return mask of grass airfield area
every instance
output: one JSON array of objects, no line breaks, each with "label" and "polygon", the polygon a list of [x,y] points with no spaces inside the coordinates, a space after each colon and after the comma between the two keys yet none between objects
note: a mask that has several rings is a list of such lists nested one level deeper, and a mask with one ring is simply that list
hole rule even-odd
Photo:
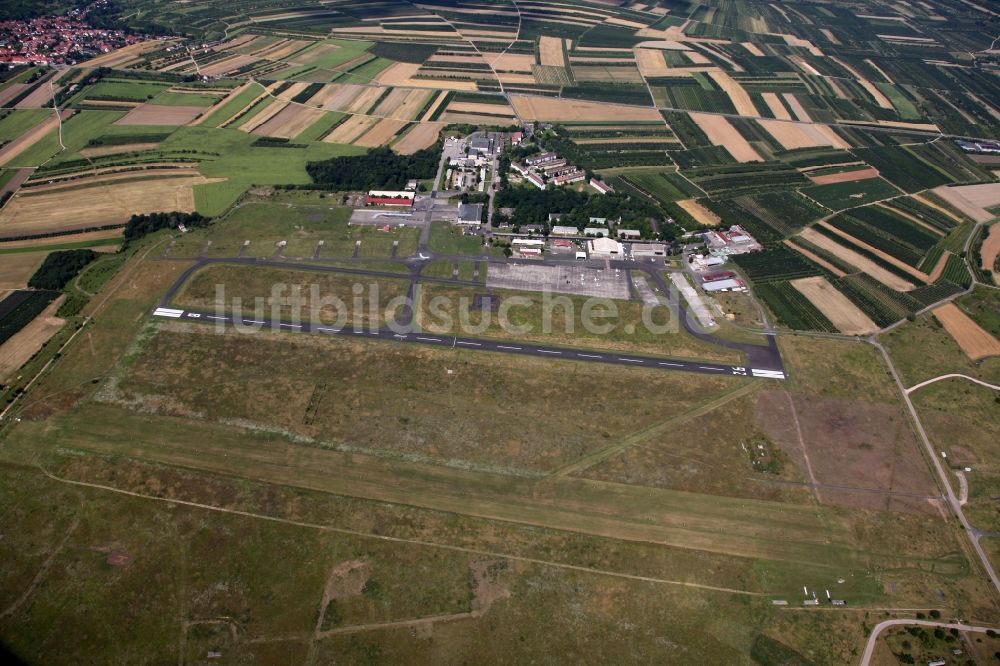
[{"label": "grass airfield area", "polygon": [[[796,439],[776,428],[777,394],[787,391],[807,432],[858,408],[852,397],[863,391],[889,412],[900,409],[874,350],[849,342],[797,339],[782,342],[794,379],[781,387],[744,380],[622,369],[611,374],[585,365],[275,333],[218,335],[206,326],[152,322],[144,315],[188,263],[137,257],[106,288],[116,294],[43,382],[0,448],[1,492],[66,497],[41,520],[23,502],[4,503],[4,523],[21,526],[4,541],[4,608],[29,595],[0,625],[13,648],[46,662],[64,654],[189,656],[220,647],[234,659],[274,663],[297,658],[441,661],[469,654],[467,642],[477,635],[476,655],[498,659],[515,645],[520,659],[551,654],[538,626],[573,636],[563,653],[630,661],[654,655],[669,661],[692,652],[739,664],[752,652],[792,650],[813,663],[852,661],[878,611],[858,608],[960,608],[979,617],[992,613],[986,588],[973,573],[962,540],[931,502],[901,493],[935,495],[926,469],[913,471],[906,431],[853,445],[900,471],[876,494],[812,487]],[[85,644],[76,632],[42,639],[33,618],[57,614],[94,626]],[[843,595],[855,611],[800,610],[802,585]],[[136,618],[128,631],[100,624],[90,608],[129,608]],[[762,472],[742,445],[765,444],[777,471]],[[35,588],[30,584],[45,561],[47,573]],[[109,556],[123,553],[125,564],[108,564]],[[787,599],[790,608],[772,607],[771,599]],[[561,613],[568,599],[580,610]],[[814,460],[832,452],[812,449]]]}]

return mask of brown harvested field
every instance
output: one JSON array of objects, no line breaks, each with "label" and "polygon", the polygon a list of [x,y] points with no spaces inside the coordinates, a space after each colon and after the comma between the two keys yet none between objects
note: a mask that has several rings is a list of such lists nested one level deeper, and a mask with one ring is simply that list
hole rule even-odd
[{"label": "brown harvested field", "polygon": [[257,57],[263,58],[269,60],[281,60],[287,57],[309,45],[309,41],[289,39],[278,42],[266,49],[256,54]]},{"label": "brown harvested field", "polygon": [[785,101],[794,114],[797,120],[804,122],[812,122],[812,120],[808,113],[793,93],[783,93],[782,96]]},{"label": "brown harvested field", "polygon": [[324,142],[331,143],[351,143],[357,139],[374,126],[380,119],[368,116],[353,116],[339,125],[323,139]]},{"label": "brown harvested field", "polygon": [[981,255],[982,261],[981,268],[994,274],[994,278],[1000,276],[995,268],[1000,251],[1000,223],[995,223],[990,227],[981,247]]},{"label": "brown harvested field", "polygon": [[331,84],[325,86],[319,91],[313,97],[309,102],[310,105],[319,106],[326,110],[343,110],[347,108],[351,101],[359,95],[364,87],[356,84]]},{"label": "brown harvested field", "polygon": [[60,296],[20,331],[0,345],[0,383],[5,382],[14,376],[19,368],[26,362],[65,324],[65,320],[54,316],[66,296]]},{"label": "brown harvested field", "polygon": [[16,192],[22,185],[26,181],[27,181],[34,172],[34,168],[22,168],[17,170],[13,176],[0,188],[0,195]]},{"label": "brown harvested field", "polygon": [[250,132],[254,135],[292,139],[317,121],[327,113],[323,110],[294,104],[290,104],[266,122]]},{"label": "brown harvested field", "polygon": [[44,82],[38,86],[27,96],[15,105],[15,109],[29,109],[40,108],[49,103],[58,88],[51,82],[55,75],[55,71],[48,77],[49,81]]},{"label": "brown harvested field", "polygon": [[496,79],[505,84],[518,84],[533,85],[539,82],[536,78],[534,74],[512,73],[499,73]]},{"label": "brown harvested field", "polygon": [[266,108],[247,120],[245,120],[239,125],[239,129],[244,132],[251,133],[258,127],[262,126],[275,116],[282,112],[290,103],[276,100],[271,102]]},{"label": "brown harvested field", "polygon": [[723,147],[738,161],[742,163],[764,160],[742,135],[723,116],[693,112],[688,115],[707,136],[714,145]]},{"label": "brown harvested field", "polygon": [[383,93],[385,89],[378,87],[365,87],[358,96],[353,99],[347,106],[346,111],[350,113],[367,113],[370,108]]},{"label": "brown harvested field", "polygon": [[411,63],[399,62],[390,66],[381,72],[375,77],[374,81],[386,85],[406,85],[419,70],[422,64],[416,63]]},{"label": "brown harvested field", "polygon": [[791,116],[788,111],[782,103],[777,93],[769,92],[765,92],[761,95],[774,117],[781,120],[791,120]]},{"label": "brown harvested field", "polygon": [[425,123],[420,123],[415,126],[404,136],[393,145],[392,149],[399,154],[408,155],[433,145],[437,140],[442,128],[444,127],[444,123],[434,122],[429,122]]},{"label": "brown harvested field", "polygon": [[155,143],[143,143],[99,146],[81,149],[78,153],[84,157],[98,157],[132,152],[147,151],[155,150],[159,144]]},{"label": "brown harvested field", "polygon": [[879,327],[863,312],[846,297],[832,286],[825,278],[820,276],[791,280],[790,284],[803,295],[842,333],[849,335],[868,335],[877,331]]},{"label": "brown harvested field", "polygon": [[448,112],[513,116],[513,110],[509,105],[503,104],[490,104],[463,102],[453,102],[447,107]]},{"label": "brown harvested field", "polygon": [[840,45],[841,43],[836,37],[829,29],[824,28],[819,30],[832,44]]},{"label": "brown harvested field", "polygon": [[794,122],[765,119],[760,119],[756,121],[786,149],[795,149],[828,146],[844,149],[849,147],[847,143],[832,132],[825,131],[826,126]]},{"label": "brown harvested field", "polygon": [[563,42],[562,38],[547,36],[542,36],[539,40],[539,54],[540,64],[544,66],[550,66],[563,67],[566,65],[564,57]]},{"label": "brown harvested field", "polygon": [[817,176],[808,176],[814,184],[821,185],[872,179],[878,177],[879,173],[876,168],[870,167],[869,168]]},{"label": "brown harvested field", "polygon": [[460,113],[446,112],[439,119],[451,123],[471,124],[476,125],[481,124],[494,125],[499,124],[508,125],[517,123],[515,117],[490,116],[482,114]]},{"label": "brown harvested field", "polygon": [[916,285],[899,277],[857,252],[838,243],[813,229],[805,229],[799,234],[801,238],[832,254],[838,258],[860,270],[893,289],[904,292],[911,291],[916,288]]},{"label": "brown harvested field", "polygon": [[[107,240],[109,244],[114,243],[120,244],[122,233],[120,229],[86,232],[61,236],[49,239],[39,239],[8,241],[0,241],[0,250],[30,247],[41,252],[47,252],[49,246],[70,243],[86,242],[98,240]],[[13,259],[17,254],[6,255],[4,260]],[[0,266],[0,271],[4,267]]]},{"label": "brown harvested field", "polygon": [[[71,182],[62,188],[28,194],[23,191],[14,196],[0,214],[0,236],[18,232],[39,233],[124,222],[133,214],[145,214],[160,211],[172,211],[191,212],[195,211],[193,189],[195,185],[220,181],[197,175],[176,175],[149,179],[141,178],[135,180],[105,184],[81,185]],[[65,215],[67,210],[76,211],[72,216]]]},{"label": "brown harvested field", "polygon": [[801,70],[807,74],[817,76],[821,76],[821,73],[810,64],[798,56],[789,56],[788,60],[797,65]]},{"label": "brown harvested field", "polygon": [[487,61],[491,63],[494,69],[498,71],[504,71],[530,73],[534,64],[534,57],[530,55],[507,53],[497,56],[489,54]]},{"label": "brown harvested field", "polygon": [[28,88],[30,84],[15,83],[7,86],[7,87],[0,91],[0,105],[5,105],[10,100],[15,98]]},{"label": "brown harvested field", "polygon": [[354,142],[355,145],[366,147],[375,147],[382,146],[390,142],[396,135],[400,131],[407,125],[407,121],[403,120],[389,119],[382,119],[363,135]]},{"label": "brown harvested field", "polygon": [[252,55],[234,55],[234,56],[213,62],[205,66],[200,67],[200,71],[203,76],[215,76],[222,75],[250,64],[258,61],[259,57]]},{"label": "brown harvested field", "polygon": [[[0,255],[0,291],[25,288],[28,280],[48,254],[45,250],[40,252],[25,252]],[[21,241],[27,243],[36,243],[39,241]]]},{"label": "brown harvested field", "polygon": [[119,67],[124,63],[135,58],[138,55],[147,51],[161,48],[168,45],[169,41],[150,40],[143,42],[135,43],[113,51],[95,57],[78,65],[83,68],[87,68],[108,67],[112,68]]},{"label": "brown harvested field", "polygon": [[949,259],[952,255],[952,252],[945,250],[934,268],[929,275],[928,280],[931,283],[936,282],[942,275]]},{"label": "brown harvested field", "polygon": [[758,116],[759,114],[749,95],[743,87],[736,81],[730,77],[728,73],[720,70],[714,70],[709,72],[709,76],[718,84],[729,97],[735,107],[738,114],[748,116]]},{"label": "brown harvested field", "polygon": [[827,270],[837,277],[844,277],[847,273],[813,252],[797,244],[791,240],[786,240],[782,242],[788,247],[801,254],[813,262],[819,265]]},{"label": "brown harvested field", "polygon": [[[404,120],[413,120],[415,115],[422,109],[426,101],[434,93],[426,90],[417,90],[395,89],[377,108],[373,113],[380,116]],[[397,92],[401,94],[394,98],[393,97]]]},{"label": "brown harvested field", "polygon": [[115,122],[116,125],[135,125],[168,126],[185,125],[192,121],[206,111],[205,107],[192,106],[141,104],[130,111],[124,116]]},{"label": "brown harvested field", "polygon": [[984,223],[997,217],[985,209],[1000,205],[1000,183],[986,183],[984,184],[957,186],[942,186],[935,188],[933,192],[948,203],[977,222]]},{"label": "brown harvested field", "polygon": [[811,55],[823,57],[824,56],[823,52],[814,45],[813,45],[811,41],[793,35],[785,34],[783,36],[787,44],[791,46],[800,47],[808,49]]},{"label": "brown harvested field", "polygon": [[967,315],[951,302],[932,310],[933,314],[970,359],[975,362],[987,357],[1000,355],[1000,342],[981,327]]},{"label": "brown harvested field", "polygon": [[649,48],[637,48],[634,51],[637,66],[642,75],[646,77],[654,77],[667,76],[671,68],[667,64],[661,50]]},{"label": "brown harvested field", "polygon": [[705,65],[712,64],[712,60],[710,59],[702,53],[697,51],[683,51],[683,55],[689,59],[693,64],[700,65]]},{"label": "brown harvested field", "polygon": [[286,101],[290,101],[297,95],[306,89],[310,84],[307,82],[303,82],[295,82],[283,90],[275,94],[275,97],[280,100]]},{"label": "brown harvested field", "polygon": [[860,247],[899,269],[911,275],[915,278],[924,282],[929,282],[928,275],[901,261],[895,257],[856,237],[835,227],[827,222],[821,220],[818,224],[851,243],[856,246]]},{"label": "brown harvested field", "polygon": [[[43,121],[0,148],[0,166],[5,166],[15,161],[18,156],[33,146],[50,132],[57,129],[59,122],[54,114],[46,117]],[[63,121],[69,118],[73,112],[68,110],[64,110],[59,113]]]},{"label": "brown harvested field", "polygon": [[601,122],[606,121],[624,122],[629,121],[662,121],[660,114],[651,107],[640,107],[544,97],[530,97],[518,95],[511,95],[511,99],[518,113],[524,120]]},{"label": "brown harvested field", "polygon": [[676,201],[676,203],[693,217],[699,223],[706,226],[717,226],[722,220],[714,213],[695,200],[694,199]]},{"label": "brown harvested field", "polygon": [[965,223],[964,219],[954,211],[920,194],[915,194],[911,196],[919,202],[940,212],[955,221],[956,223],[961,224]]},{"label": "brown harvested field", "polygon": [[427,110],[419,120],[424,120],[433,116],[436,111],[444,104],[448,94],[446,91],[441,91],[436,93],[436,99],[429,105]]},{"label": "brown harvested field", "polygon": [[572,68],[574,78],[579,81],[600,81],[623,82],[639,83],[643,80],[641,75],[638,70],[632,67],[618,67],[614,66],[610,67],[593,65],[580,66],[575,64]]},{"label": "brown harvested field", "polygon": [[766,55],[757,45],[751,42],[742,42],[741,44],[752,56],[762,57]]}]

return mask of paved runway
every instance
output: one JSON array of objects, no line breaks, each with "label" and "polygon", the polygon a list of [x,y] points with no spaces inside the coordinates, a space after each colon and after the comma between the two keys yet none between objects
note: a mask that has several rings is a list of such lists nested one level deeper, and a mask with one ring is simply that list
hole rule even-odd
[{"label": "paved runway", "polygon": [[205,312],[159,307],[153,311],[154,316],[198,322],[258,327],[293,332],[356,336],[408,344],[419,344],[447,348],[456,348],[615,365],[707,374],[746,376],[770,379],[786,379],[783,370],[762,369],[707,362],[693,361],[596,350],[546,346],[530,343],[481,339],[408,332],[398,332],[385,328],[377,330],[332,327],[328,325],[304,322],[289,322],[264,318],[259,319],[237,318],[231,315],[222,316]]}]

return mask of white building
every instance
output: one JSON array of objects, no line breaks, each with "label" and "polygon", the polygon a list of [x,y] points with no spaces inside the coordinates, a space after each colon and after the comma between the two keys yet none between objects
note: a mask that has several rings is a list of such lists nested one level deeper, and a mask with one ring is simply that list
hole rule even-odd
[{"label": "white building", "polygon": [[623,257],[623,245],[619,242],[609,238],[597,238],[587,242],[587,249],[590,257],[601,259],[615,259]]},{"label": "white building", "polygon": [[614,192],[614,188],[602,181],[595,178],[591,178],[589,182],[590,185],[601,194],[605,194],[609,193]]},{"label": "white building", "polygon": [[579,231],[577,227],[560,225],[554,225],[551,230],[551,234],[557,236],[575,236],[579,235]]},{"label": "white building", "polygon": [[609,229],[606,227],[586,227],[584,230],[584,236],[602,236],[606,237],[609,236]]},{"label": "white building", "polygon": [[745,291],[746,287],[742,281],[735,279],[723,279],[704,283],[702,287],[707,293],[732,291]]},{"label": "white building", "polygon": [[618,229],[617,233],[619,237],[631,239],[641,238],[641,233],[639,230],[629,229]]},{"label": "white building", "polygon": [[637,258],[660,257],[666,256],[666,245],[657,243],[633,243],[631,246],[632,255]]},{"label": "white building", "polygon": [[540,189],[545,190],[546,186],[544,182],[541,177],[534,173],[530,173],[526,175],[526,180]]}]

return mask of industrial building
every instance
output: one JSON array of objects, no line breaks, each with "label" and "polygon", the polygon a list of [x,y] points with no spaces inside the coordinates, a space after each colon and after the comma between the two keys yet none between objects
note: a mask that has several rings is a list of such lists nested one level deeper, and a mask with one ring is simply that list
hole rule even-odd
[{"label": "industrial building", "polygon": [[723,280],[718,280],[710,282],[706,282],[702,284],[702,288],[708,293],[734,291],[746,291],[746,286],[741,280],[735,279],[727,279]]},{"label": "industrial building", "polygon": [[614,188],[609,185],[603,181],[599,180],[596,178],[591,178],[589,182],[590,185],[601,194],[606,194],[614,192]]},{"label": "industrial building", "polygon": [[483,212],[483,204],[459,204],[458,211],[457,223],[465,225],[476,225],[481,224]]},{"label": "industrial building", "polygon": [[597,238],[587,242],[587,247],[588,253],[592,258],[605,259],[615,259],[622,258],[624,251],[623,245],[619,242],[613,239],[607,238]]},{"label": "industrial building", "polygon": [[579,231],[577,227],[571,226],[557,225],[552,227],[551,231],[551,235],[560,236],[574,236],[579,235]]},{"label": "industrial building", "polygon": [[586,176],[584,171],[577,170],[554,178],[553,183],[558,186],[578,182],[584,180]]},{"label": "industrial building", "polygon": [[633,258],[646,258],[665,257],[667,252],[666,244],[658,243],[632,243],[631,248]]},{"label": "industrial building", "polygon": [[586,227],[583,232],[585,236],[602,236],[606,237],[610,235],[610,230],[606,227]]},{"label": "industrial building", "polygon": [[559,159],[558,154],[551,152],[546,152],[526,158],[525,163],[529,166],[538,166],[547,164],[555,161]]},{"label": "industrial building", "polygon": [[708,231],[703,234],[704,241],[713,255],[737,255],[761,250],[762,246],[748,233],[741,227],[733,224],[728,231],[714,230]]},{"label": "industrial building", "polygon": [[536,174],[532,173],[528,173],[526,176],[526,180],[540,189],[545,191],[546,187],[545,183],[541,177]]}]

